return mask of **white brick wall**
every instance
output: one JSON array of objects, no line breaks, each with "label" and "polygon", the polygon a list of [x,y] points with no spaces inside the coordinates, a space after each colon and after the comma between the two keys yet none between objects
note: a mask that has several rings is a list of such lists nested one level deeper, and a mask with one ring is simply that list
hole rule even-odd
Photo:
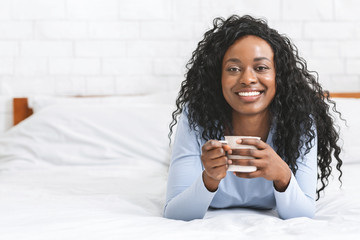
[{"label": "white brick wall", "polygon": [[38,94],[72,95],[79,94],[122,94],[177,90],[185,72],[184,67],[203,34],[212,24],[213,18],[217,16],[227,17],[231,14],[248,14],[259,17],[265,17],[274,28],[292,38],[299,49],[300,54],[307,60],[309,69],[318,71],[324,88],[334,91],[360,91],[360,1],[355,0],[177,0],[17,0],[0,0],[0,133],[11,126],[11,97]]},{"label": "white brick wall", "polygon": [[172,9],[173,1],[165,0],[153,0],[149,1],[143,0],[119,0],[119,18],[126,20],[136,20],[134,21],[142,20],[146,21],[150,20],[169,21],[172,17]]},{"label": "white brick wall", "polygon": [[334,5],[333,1],[329,0],[300,0],[296,1],[290,0],[283,0],[283,7],[282,12],[283,16],[283,20],[298,21],[307,21],[322,20],[324,21],[333,19],[333,15]]},{"label": "white brick wall", "polygon": [[58,1],[62,1],[66,8],[66,19],[69,19],[73,21],[80,20],[88,21],[91,20],[100,20],[98,21],[107,20],[119,20],[119,14],[120,0],[55,0]]},{"label": "white brick wall", "polygon": [[68,57],[66,58],[53,58],[49,59],[49,74],[52,75],[57,75],[76,76],[80,75],[87,76],[99,75],[101,71],[101,63],[100,59],[90,58],[74,58]]},{"label": "white brick wall", "polygon": [[12,20],[24,20],[28,21],[45,19],[48,20],[54,20],[66,17],[67,12],[66,5],[66,1],[62,0],[50,0],[52,1],[44,0],[1,0],[1,2],[11,2],[10,12],[11,11]]}]

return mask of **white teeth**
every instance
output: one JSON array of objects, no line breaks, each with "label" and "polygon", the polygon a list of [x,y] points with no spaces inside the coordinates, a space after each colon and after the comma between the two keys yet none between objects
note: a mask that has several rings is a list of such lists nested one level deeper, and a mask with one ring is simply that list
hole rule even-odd
[{"label": "white teeth", "polygon": [[258,91],[254,91],[250,92],[239,92],[238,95],[241,96],[255,96],[260,95],[260,92]]}]

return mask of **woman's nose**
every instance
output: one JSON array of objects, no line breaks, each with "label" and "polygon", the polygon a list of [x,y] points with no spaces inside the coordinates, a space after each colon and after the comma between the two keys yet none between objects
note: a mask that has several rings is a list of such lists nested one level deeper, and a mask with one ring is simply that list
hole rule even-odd
[{"label": "woman's nose", "polygon": [[253,69],[248,69],[248,68],[244,70],[242,75],[240,79],[240,83],[245,85],[249,85],[253,84],[257,82],[257,78],[256,74]]}]

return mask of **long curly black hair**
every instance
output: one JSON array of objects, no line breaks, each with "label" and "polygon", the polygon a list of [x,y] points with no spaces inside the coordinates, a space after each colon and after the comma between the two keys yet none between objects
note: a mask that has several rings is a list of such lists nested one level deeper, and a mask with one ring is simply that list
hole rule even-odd
[{"label": "long curly black hair", "polygon": [[[309,152],[313,141],[317,134],[318,147],[317,151],[318,171],[318,179],[321,183],[317,190],[317,200],[321,193],[329,183],[328,179],[332,171],[331,163],[333,155],[337,161],[336,168],[340,173],[339,179],[341,183],[342,170],[341,172],[342,161],[339,156],[341,149],[338,145],[339,133],[334,125],[334,121],[329,112],[331,104],[334,112],[340,114],[336,109],[335,103],[329,98],[329,92],[322,89],[318,81],[318,74],[307,69],[306,61],[298,55],[298,51],[289,38],[270,28],[264,19],[256,19],[248,15],[242,16],[232,15],[228,19],[220,18],[215,18],[213,22],[213,28],[207,31],[195,50],[186,66],[187,70],[186,78],[182,83],[176,102],[177,109],[173,112],[169,135],[170,138],[177,123],[177,117],[183,112],[185,105],[188,110],[189,123],[191,128],[198,131],[205,140],[214,139],[220,139],[224,134],[225,129],[232,129],[231,117],[232,109],[223,96],[221,83],[222,65],[223,58],[228,48],[237,40],[246,35],[254,35],[263,39],[269,43],[274,53],[276,76],[276,94],[270,105],[272,120],[276,127],[276,132],[273,139],[278,155],[287,162],[294,175],[297,170],[296,160],[301,156],[300,150],[304,145],[307,149],[305,154]],[[316,133],[313,127],[316,126]]]}]

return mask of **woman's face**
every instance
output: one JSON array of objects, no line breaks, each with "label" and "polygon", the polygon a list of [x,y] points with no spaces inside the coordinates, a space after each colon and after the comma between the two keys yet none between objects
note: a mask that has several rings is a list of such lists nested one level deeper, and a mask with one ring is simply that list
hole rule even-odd
[{"label": "woman's face", "polygon": [[225,99],[232,108],[234,112],[244,115],[252,115],[268,111],[268,108],[275,95],[276,89],[275,76],[276,76],[274,60],[274,54],[270,45],[264,39],[251,35],[247,35],[237,40],[234,44],[229,47],[224,56],[222,64],[222,89]]}]

